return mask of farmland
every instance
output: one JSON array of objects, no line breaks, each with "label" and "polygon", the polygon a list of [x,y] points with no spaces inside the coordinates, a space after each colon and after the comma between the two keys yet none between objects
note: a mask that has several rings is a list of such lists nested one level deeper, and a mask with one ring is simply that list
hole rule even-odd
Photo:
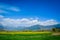
[{"label": "farmland", "polygon": [[60,38],[60,36],[58,35],[50,35],[53,33],[49,32],[0,32],[0,40],[59,40]]}]

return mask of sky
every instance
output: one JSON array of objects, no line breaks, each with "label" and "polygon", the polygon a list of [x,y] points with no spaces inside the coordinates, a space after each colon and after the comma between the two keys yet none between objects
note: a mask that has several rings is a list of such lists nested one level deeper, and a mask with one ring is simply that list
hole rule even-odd
[{"label": "sky", "polygon": [[[51,24],[57,24],[58,22],[60,22],[60,0],[0,0],[0,22],[2,22],[2,24],[4,24],[4,25],[8,25],[9,22],[10,24],[14,24],[14,25],[17,24],[17,25],[20,25],[20,24],[23,25],[24,24],[24,25],[32,25],[33,24],[34,25],[34,24],[41,24],[41,25],[51,25]],[[19,22],[21,22],[19,23]],[[3,22],[2,21],[3,21]],[[6,24],[5,24],[6,23]],[[22,24],[21,23],[22,23]],[[13,25],[12,26],[13,26]]]}]

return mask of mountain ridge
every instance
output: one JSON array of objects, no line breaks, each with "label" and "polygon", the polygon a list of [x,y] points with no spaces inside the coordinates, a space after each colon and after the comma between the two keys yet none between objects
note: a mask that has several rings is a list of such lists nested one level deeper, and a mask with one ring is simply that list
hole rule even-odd
[{"label": "mountain ridge", "polygon": [[0,30],[5,30],[3,29],[8,30],[42,30],[40,29],[45,30],[51,30],[53,28],[60,28],[60,24],[50,25],[46,26],[38,25],[33,25],[29,27],[20,27],[22,26],[18,27],[14,28],[16,27],[5,27],[0,24]]}]

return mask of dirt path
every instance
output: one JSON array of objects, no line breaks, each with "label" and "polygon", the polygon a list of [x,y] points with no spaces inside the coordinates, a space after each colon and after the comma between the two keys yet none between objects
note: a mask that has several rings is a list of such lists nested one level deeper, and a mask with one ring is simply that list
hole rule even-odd
[{"label": "dirt path", "polygon": [[56,33],[52,33],[52,35],[60,35],[60,32],[54,32]]}]

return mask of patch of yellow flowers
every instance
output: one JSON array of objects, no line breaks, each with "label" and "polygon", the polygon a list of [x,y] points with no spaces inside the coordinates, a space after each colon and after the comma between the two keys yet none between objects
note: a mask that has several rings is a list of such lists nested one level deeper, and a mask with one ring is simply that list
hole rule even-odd
[{"label": "patch of yellow flowers", "polygon": [[48,34],[52,32],[50,32],[0,32],[0,34]]}]

